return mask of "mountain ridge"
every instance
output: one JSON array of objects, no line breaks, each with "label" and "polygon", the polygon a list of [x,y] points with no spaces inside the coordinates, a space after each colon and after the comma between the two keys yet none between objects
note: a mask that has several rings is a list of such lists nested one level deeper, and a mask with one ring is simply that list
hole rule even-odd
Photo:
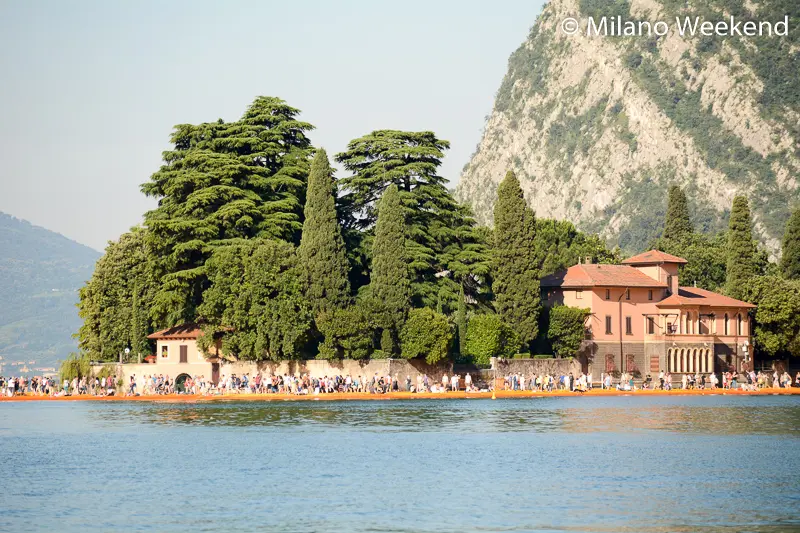
[{"label": "mountain ridge", "polygon": [[[669,184],[683,185],[692,203],[693,221],[697,227],[709,233],[724,229],[733,196],[747,193],[752,203],[756,235],[773,255],[777,255],[790,204],[797,201],[800,168],[800,83],[790,75],[800,64],[800,7],[784,0],[749,1],[741,6],[731,0],[709,0],[697,8],[675,0],[642,0],[603,2],[596,0],[554,0],[545,6],[524,43],[513,53],[478,148],[462,172],[457,189],[458,198],[472,205],[480,222],[489,223],[497,185],[509,168],[517,172],[529,202],[540,216],[573,220],[581,230],[596,232],[629,252],[639,251],[660,232]],[[790,37],[772,40],[763,39],[730,40],[680,37],[673,26],[666,36],[615,38],[565,35],[559,24],[567,17],[577,18],[584,29],[588,16],[621,16],[625,19],[657,21],[696,13],[708,19],[729,14],[750,18],[785,12],[791,17]]]},{"label": "mountain ridge", "polygon": [[4,302],[0,310],[0,354],[3,374],[18,374],[22,366],[11,363],[21,362],[30,368],[52,368],[71,351],[77,350],[77,343],[72,337],[80,325],[77,309],[78,291],[90,276],[101,253],[60,234],[0,211],[0,301]]}]

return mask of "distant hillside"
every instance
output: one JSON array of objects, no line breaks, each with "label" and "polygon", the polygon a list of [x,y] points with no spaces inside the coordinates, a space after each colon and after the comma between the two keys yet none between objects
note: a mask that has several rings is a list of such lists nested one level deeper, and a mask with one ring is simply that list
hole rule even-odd
[{"label": "distant hillside", "polygon": [[[756,234],[769,251],[777,255],[790,206],[800,200],[800,2],[793,0],[551,0],[537,19],[526,41],[511,56],[480,145],[464,169],[457,191],[460,199],[472,205],[480,222],[490,223],[497,185],[510,168],[515,171],[537,215],[576,222],[580,229],[597,232],[629,252],[641,251],[662,230],[667,188],[672,184],[682,185],[689,196],[696,228],[712,233],[725,227],[734,194],[746,194],[750,199]],[[679,35],[674,24],[666,36],[606,37],[564,34],[560,24],[567,17],[575,17],[585,30],[589,16],[598,21],[604,16],[639,21],[663,21],[699,17],[705,20],[780,21],[789,16],[789,35],[731,38]]]},{"label": "distant hillside", "polygon": [[16,361],[36,361],[31,367],[52,367],[78,345],[71,337],[78,329],[80,322],[75,305],[78,299],[77,291],[90,276],[100,253],[54,232],[36,226],[0,212],[0,354],[3,374],[18,374],[20,366],[10,364]]}]

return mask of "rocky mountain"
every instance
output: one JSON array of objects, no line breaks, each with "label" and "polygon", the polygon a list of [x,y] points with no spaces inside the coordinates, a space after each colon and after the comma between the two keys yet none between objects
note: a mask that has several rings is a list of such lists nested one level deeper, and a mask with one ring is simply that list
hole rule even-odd
[{"label": "rocky mountain", "polygon": [[[750,197],[757,236],[772,253],[779,253],[780,239],[791,207],[800,197],[800,1],[791,0],[552,0],[538,17],[526,41],[512,55],[479,146],[463,170],[456,194],[473,206],[480,221],[490,223],[497,185],[509,168],[521,179],[528,200],[540,216],[573,220],[581,229],[598,233],[628,251],[639,251],[661,231],[668,186],[676,182],[687,189],[697,228],[710,232],[724,227],[734,194],[745,193]],[[754,21],[763,36],[701,35],[698,25],[693,36],[684,25],[688,16],[691,24],[707,21]],[[607,27],[635,23],[635,36],[596,35],[589,26],[590,16],[596,28],[605,15]],[[568,35],[561,25],[568,16],[579,20],[577,35]]]},{"label": "rocky mountain", "polygon": [[29,369],[52,367],[78,347],[72,336],[79,328],[80,322],[75,305],[78,300],[78,290],[90,276],[100,253],[58,234],[0,212],[0,308],[0,374],[20,374],[23,366]]}]

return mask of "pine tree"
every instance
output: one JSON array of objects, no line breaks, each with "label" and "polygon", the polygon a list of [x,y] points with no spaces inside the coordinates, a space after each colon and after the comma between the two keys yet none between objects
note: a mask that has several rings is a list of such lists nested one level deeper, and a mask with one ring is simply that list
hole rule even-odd
[{"label": "pine tree", "polygon": [[341,232],[337,219],[335,200],[336,194],[330,166],[325,150],[319,149],[314,158],[310,172],[304,213],[305,219],[303,227],[301,243],[298,250],[300,265],[304,270],[305,294],[315,314],[337,308],[345,308],[350,302],[350,288],[348,278],[349,265]]},{"label": "pine tree", "polygon": [[752,234],[752,225],[750,211],[746,196],[735,196],[730,215],[728,235],[726,276],[726,292],[730,297],[742,299],[747,283],[756,275],[755,255],[756,249]]},{"label": "pine tree", "polygon": [[538,332],[538,318],[540,307],[540,290],[535,239],[536,231],[536,223],[534,211],[526,204],[520,184],[513,172],[509,171],[498,187],[498,196],[494,211],[494,238],[493,248],[495,308],[503,320],[517,333],[524,344],[529,345],[536,339]]},{"label": "pine tree", "polygon": [[437,174],[445,152],[450,146],[448,141],[438,139],[433,132],[412,132],[380,130],[349,142],[347,151],[336,155],[335,159],[352,175],[339,181],[344,193],[339,200],[345,227],[365,232],[368,236],[374,227],[377,215],[377,201],[391,184],[397,186],[407,226],[406,255],[411,275],[412,295],[415,305],[435,307],[440,299],[443,309],[455,304],[460,282],[471,290],[476,288],[471,279],[484,277],[488,274],[489,262],[487,249],[476,230],[470,209],[457,203],[446,186],[446,180]]},{"label": "pine tree", "polygon": [[209,286],[204,264],[215,248],[238,240],[262,237],[298,242],[301,227],[310,144],[304,133],[313,126],[296,120],[298,111],[276,98],[261,97],[256,99],[239,121],[231,123],[221,121],[196,125],[178,125],[173,135],[174,150],[164,153],[164,165],[141,187],[145,195],[158,199],[158,207],[144,215],[160,282],[151,311],[159,326],[170,326],[180,322],[195,320],[203,292]]},{"label": "pine tree", "polygon": [[676,185],[672,185],[669,189],[665,226],[663,237],[669,239],[678,239],[692,234],[694,230],[690,220],[687,198],[682,189]]},{"label": "pine tree", "polygon": [[370,287],[370,294],[376,306],[383,311],[386,326],[392,328],[396,336],[406,317],[410,304],[410,290],[409,269],[406,261],[405,228],[404,214],[400,204],[400,199],[396,185],[390,185],[380,202],[372,254],[372,271]]},{"label": "pine tree", "polygon": [[800,280],[800,207],[797,207],[792,213],[787,223],[783,239],[782,247],[781,270],[784,277],[788,279]]}]

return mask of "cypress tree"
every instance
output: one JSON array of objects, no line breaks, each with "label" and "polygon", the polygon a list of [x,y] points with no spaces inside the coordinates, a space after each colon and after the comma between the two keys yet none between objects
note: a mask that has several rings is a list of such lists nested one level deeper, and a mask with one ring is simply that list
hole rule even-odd
[{"label": "cypress tree", "polygon": [[459,299],[455,315],[455,322],[458,338],[459,353],[463,356],[465,353],[467,321],[466,314],[466,305],[464,292],[462,288],[459,294]]},{"label": "cypress tree", "polygon": [[693,233],[693,227],[690,221],[687,198],[682,189],[676,185],[672,185],[669,189],[665,226],[663,237],[669,239],[677,239],[689,235]]},{"label": "cypress tree", "polygon": [[747,284],[756,273],[755,256],[756,250],[752,235],[752,225],[750,211],[746,196],[735,196],[730,216],[728,235],[726,278],[726,293],[733,298],[742,298]]},{"label": "cypress tree", "polygon": [[409,269],[406,261],[405,222],[397,187],[392,185],[387,188],[379,205],[375,236],[372,253],[371,294],[377,307],[384,311],[386,325],[397,333],[405,320],[409,306],[410,296],[410,288]]},{"label": "cypress tree", "polygon": [[787,223],[783,239],[782,247],[781,270],[785,278],[790,279],[800,279],[800,206],[793,211]]},{"label": "cypress tree", "polygon": [[534,211],[526,204],[520,184],[514,173],[510,170],[498,188],[498,196],[494,209],[494,243],[493,247],[495,308],[503,320],[517,333],[524,344],[529,346],[536,338],[538,333],[538,318],[540,307],[540,289],[535,237],[536,233],[536,223]]},{"label": "cypress tree", "polygon": [[346,307],[350,301],[350,288],[348,278],[349,265],[341,232],[337,219],[335,204],[335,187],[328,158],[324,149],[319,149],[313,160],[309,177],[304,214],[305,218],[298,254],[301,266],[304,270],[305,295],[315,313]]}]

